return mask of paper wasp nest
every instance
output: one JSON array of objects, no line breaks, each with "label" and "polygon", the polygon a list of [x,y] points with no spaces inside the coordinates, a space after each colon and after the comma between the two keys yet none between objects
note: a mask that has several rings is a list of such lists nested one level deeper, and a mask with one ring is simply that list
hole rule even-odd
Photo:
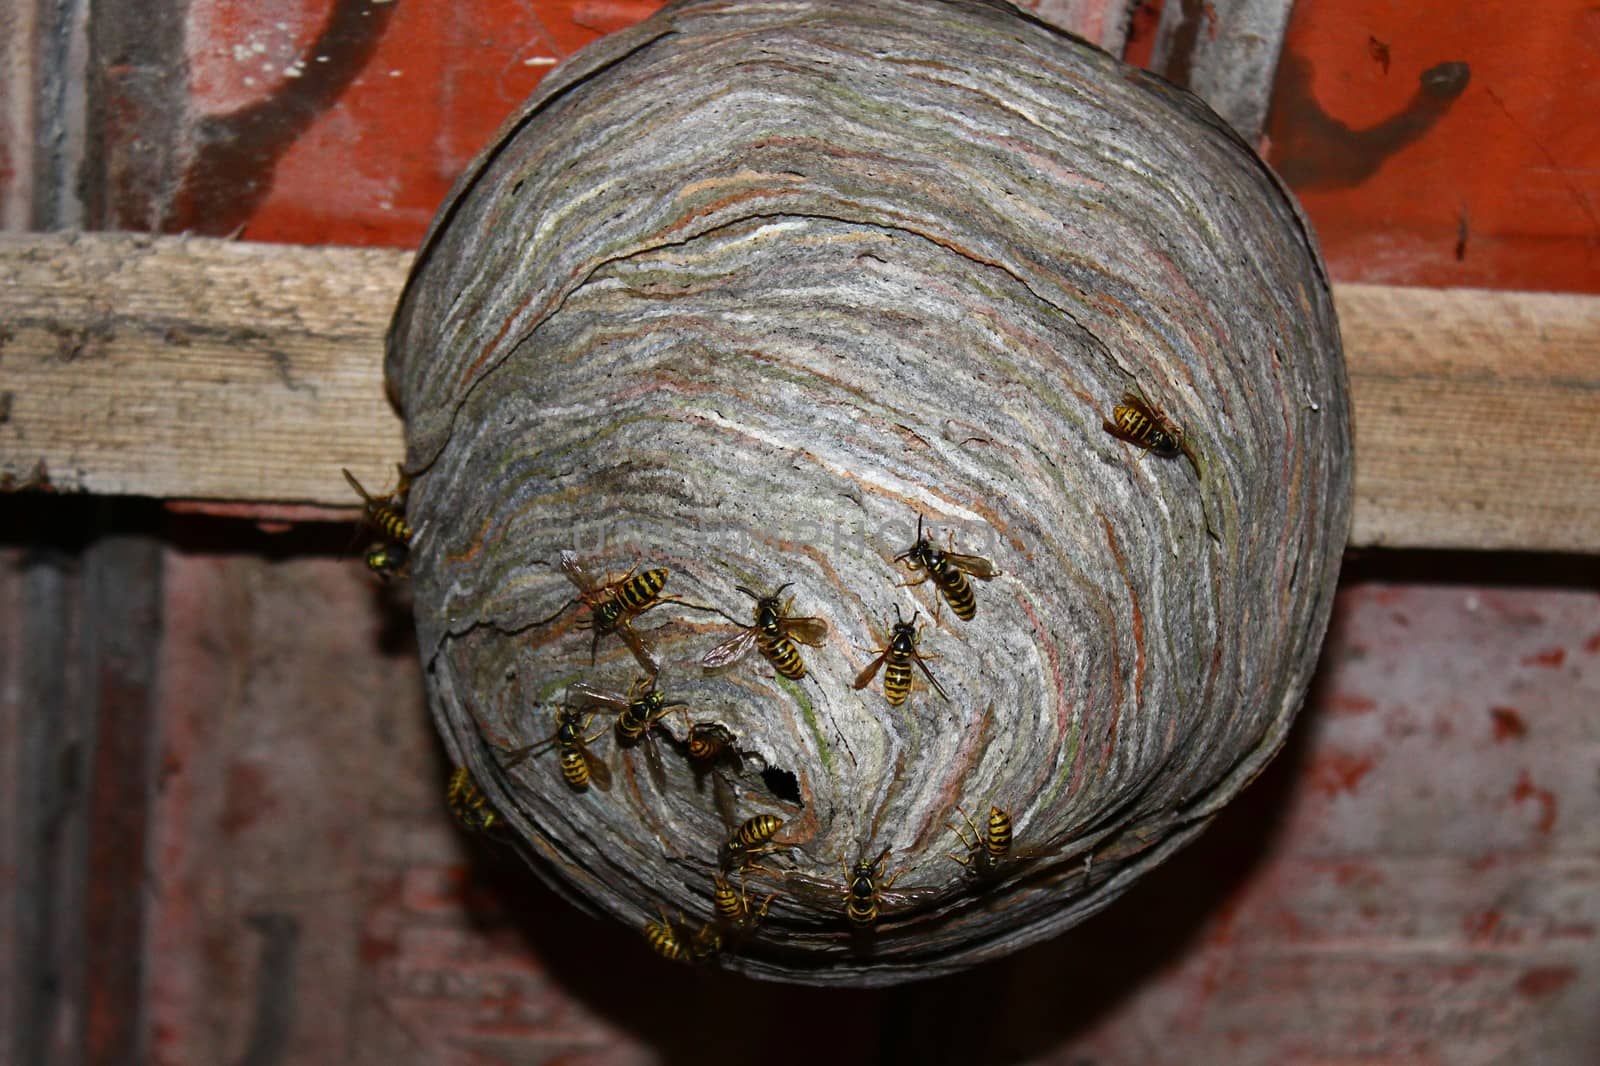
[{"label": "paper wasp nest", "polygon": [[[1093,914],[1193,836],[1277,751],[1308,683],[1329,612],[1351,504],[1348,405],[1336,320],[1312,235],[1275,177],[1208,108],[1187,94],[1002,6],[970,0],[689,0],[592,47],[549,76],[459,182],[421,251],[392,328],[387,370],[407,422],[417,621],[438,728],[545,877],[573,899],[642,930],[664,910],[683,948],[711,918],[713,881],[738,822],[769,813],[784,823],[744,876],[751,904],[775,894],[764,923],[724,932],[717,965],[791,981],[885,983],[946,972],[1045,938]],[[760,648],[713,672],[701,660],[756,617],[742,585],[828,624],[822,646],[795,645],[807,674],[783,677]],[[623,638],[630,630],[661,664],[656,689],[674,709],[629,747],[585,691],[627,694],[646,671]],[[967,621],[903,559],[922,517],[933,547],[989,561],[998,576],[966,575],[976,613]],[[572,738],[516,760],[512,752],[553,738],[566,707],[613,787],[576,789],[561,772]],[[856,679],[889,643],[897,611],[920,628],[908,699],[891,707],[895,657],[860,690]],[[723,725],[746,757],[696,766],[684,749],[690,721]],[[847,921],[847,867],[887,850],[857,913],[878,889],[876,923]],[[988,870],[957,807],[984,833],[991,806],[1011,817],[1011,848]],[[1184,433],[1169,447],[1136,417],[1106,428],[1129,390]],[[635,614],[618,589],[648,604],[646,573],[665,568],[664,602]],[[590,601],[559,564],[564,550],[589,574]]]}]

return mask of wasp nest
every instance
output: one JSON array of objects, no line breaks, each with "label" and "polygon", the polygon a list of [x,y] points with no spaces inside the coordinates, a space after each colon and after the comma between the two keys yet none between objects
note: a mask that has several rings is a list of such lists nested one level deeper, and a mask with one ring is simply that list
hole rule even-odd
[{"label": "wasp nest", "polygon": [[884,983],[947,972],[1048,937],[1099,910],[1198,831],[1277,751],[1307,685],[1327,619],[1350,510],[1348,405],[1335,317],[1314,241],[1289,196],[1250,149],[1197,99],[1001,5],[971,0],[688,0],[594,46],[551,75],[460,180],[420,253],[391,332],[387,372],[407,420],[417,618],[433,710],[450,752],[483,791],[478,802],[566,896],[639,928],[662,953],[794,981]]}]

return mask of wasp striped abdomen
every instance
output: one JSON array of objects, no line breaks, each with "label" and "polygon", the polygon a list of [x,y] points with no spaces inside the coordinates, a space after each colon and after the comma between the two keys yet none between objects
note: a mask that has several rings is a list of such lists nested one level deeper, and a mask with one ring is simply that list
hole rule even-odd
[{"label": "wasp striped abdomen", "polygon": [[682,962],[687,960],[687,951],[682,942],[678,932],[664,914],[661,922],[650,921],[646,923],[645,934],[650,947],[657,954],[671,961]]},{"label": "wasp striped abdomen", "polygon": [[805,676],[806,667],[793,641],[781,632],[775,624],[769,630],[764,628],[757,634],[757,646],[759,651],[781,675],[791,680],[800,680]]},{"label": "wasp striped abdomen", "polygon": [[902,661],[898,659],[891,659],[885,667],[884,686],[885,695],[889,704],[896,707],[905,703],[911,693],[912,675],[909,656]]},{"label": "wasp striped abdomen", "polygon": [[591,779],[590,767],[580,750],[573,748],[563,748],[560,757],[560,764],[562,775],[569,785],[575,789],[582,790],[587,788]]},{"label": "wasp striped abdomen", "polygon": [[773,842],[772,838],[783,824],[783,819],[771,814],[761,814],[748,819],[737,828],[725,847],[726,868],[749,866],[753,857],[790,846]]},{"label": "wasp striped abdomen", "polygon": [[562,776],[574,790],[583,791],[592,784],[604,792],[610,790],[611,778],[607,765],[589,750],[588,745],[600,737],[605,729],[586,737],[584,732],[593,716],[571,709],[562,709],[557,712],[557,728],[551,736],[512,752],[506,764],[507,770],[553,747],[559,752],[559,765]]},{"label": "wasp striped abdomen", "polygon": [[992,806],[983,840],[985,850],[992,862],[997,862],[1005,857],[1011,847],[1013,831],[1010,816],[997,807]]},{"label": "wasp striped abdomen", "polygon": [[963,621],[970,621],[976,616],[976,604],[971,585],[963,573],[953,567],[946,565],[933,571],[933,578],[954,613]]},{"label": "wasp striped abdomen", "polygon": [[987,582],[1001,572],[988,560],[978,556],[962,554],[937,548],[923,533],[923,519],[919,514],[917,537],[911,548],[895,557],[897,561],[905,561],[910,568],[923,570],[924,577],[908,584],[915,585],[931,578],[946,602],[961,621],[971,621],[976,615],[976,601],[968,573]]},{"label": "wasp striped abdomen", "polygon": [[902,618],[896,605],[897,619],[888,645],[880,649],[877,657],[857,677],[853,687],[859,690],[869,686],[881,667],[884,671],[884,693],[891,706],[897,707],[905,703],[910,694],[912,679],[911,667],[915,663],[942,698],[948,700],[948,696],[926,665],[925,659],[917,650],[918,632],[915,622],[916,612],[909,622]]},{"label": "wasp striped abdomen", "polygon": [[984,828],[981,832],[962,808],[956,807],[971,832],[970,838],[958,825],[948,822],[948,826],[960,839],[965,849],[965,855],[950,854],[951,858],[974,873],[983,874],[992,873],[1010,852],[1013,835],[1012,823],[1008,813],[992,805]]},{"label": "wasp striped abdomen", "polygon": [[459,822],[466,828],[480,832],[490,832],[500,821],[499,815],[476,784],[470,772],[464,767],[458,767],[451,776],[447,789],[447,804]]},{"label": "wasp striped abdomen", "polygon": [[659,597],[669,575],[668,568],[655,568],[633,574],[619,582],[616,591],[626,612],[634,614],[640,613],[652,606]]},{"label": "wasp striped abdomen", "polygon": [[1132,391],[1126,391],[1123,396],[1123,402],[1113,408],[1111,419],[1103,423],[1104,429],[1118,438],[1164,458],[1174,458],[1182,452],[1181,431],[1160,413]]},{"label": "wasp striped abdomen", "polygon": [[719,758],[733,744],[733,736],[727,728],[719,723],[711,722],[698,722],[692,724],[688,732],[687,745],[687,752],[690,759],[700,764],[710,764]]},{"label": "wasp striped abdomen", "polygon": [[762,813],[747,820],[739,826],[730,842],[747,850],[767,843],[782,825],[784,820],[774,815]]}]

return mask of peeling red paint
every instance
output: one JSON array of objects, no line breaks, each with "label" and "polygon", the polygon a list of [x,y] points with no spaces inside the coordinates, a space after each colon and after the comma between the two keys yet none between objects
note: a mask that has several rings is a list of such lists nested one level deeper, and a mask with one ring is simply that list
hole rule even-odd
[{"label": "peeling red paint", "polygon": [[1555,795],[1550,790],[1537,787],[1533,784],[1528,771],[1522,771],[1512,794],[1512,799],[1519,804],[1532,798],[1539,804],[1540,812],[1536,825],[1537,830],[1542,834],[1548,834],[1554,826],[1557,818],[1557,803]]},{"label": "peeling red paint", "polygon": [[1577,974],[1576,969],[1570,966],[1538,967],[1527,972],[1516,982],[1516,991],[1527,998],[1542,998],[1553,994],[1564,988],[1574,980]]},{"label": "peeling red paint", "polygon": [[236,763],[229,772],[224,803],[219,819],[219,826],[225,835],[234,836],[257,822],[262,815],[275,809],[277,805],[270,795],[266,776],[260,768],[248,763]]},{"label": "peeling red paint", "polygon": [[1559,667],[1564,663],[1566,655],[1565,649],[1560,647],[1553,647],[1522,659],[1522,665],[1529,666]]},{"label": "peeling red paint", "polygon": [[1328,709],[1334,713],[1354,715],[1367,714],[1377,709],[1377,702],[1366,697],[1349,696],[1340,694],[1332,697],[1328,704]]},{"label": "peeling red paint", "polygon": [[1521,739],[1527,735],[1527,727],[1521,715],[1515,708],[1497,706],[1490,709],[1494,739],[1499,742],[1515,739]]},{"label": "peeling red paint", "polygon": [[1491,939],[1501,924],[1502,916],[1498,910],[1491,909],[1469,914],[1464,917],[1462,922],[1464,932],[1470,940],[1479,941]]},{"label": "peeling red paint", "polygon": [[1372,888],[1383,884],[1383,877],[1380,871],[1365,863],[1347,861],[1338,863],[1334,870],[1335,882],[1341,886],[1348,887],[1357,886],[1365,888]]},{"label": "peeling red paint", "polygon": [[1583,646],[1585,651],[1591,654],[1600,654],[1600,631],[1597,631],[1586,640]]},{"label": "peeling red paint", "polygon": [[1333,797],[1341,793],[1354,793],[1360,782],[1375,766],[1374,757],[1335,749],[1315,756],[1312,761],[1309,777],[1311,787],[1326,796]]}]

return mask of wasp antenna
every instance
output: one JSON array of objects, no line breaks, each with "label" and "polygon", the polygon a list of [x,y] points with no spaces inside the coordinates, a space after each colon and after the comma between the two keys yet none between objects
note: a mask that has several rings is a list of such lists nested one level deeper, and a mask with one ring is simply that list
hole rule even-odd
[{"label": "wasp antenna", "polygon": [[758,593],[747,587],[742,585],[735,585],[736,590],[741,592],[754,599],[759,599],[761,598]]}]

